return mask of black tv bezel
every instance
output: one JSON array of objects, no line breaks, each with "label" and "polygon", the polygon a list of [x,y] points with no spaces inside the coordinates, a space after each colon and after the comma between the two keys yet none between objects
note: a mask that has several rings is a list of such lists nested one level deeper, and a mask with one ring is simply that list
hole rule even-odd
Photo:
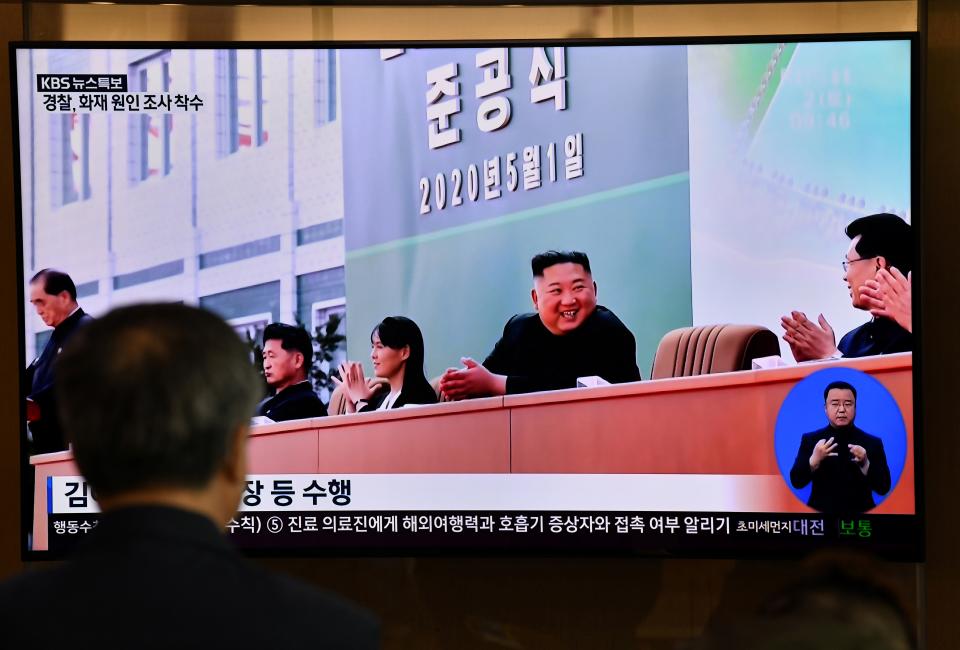
[{"label": "black tv bezel", "polygon": [[[14,184],[18,314],[19,409],[18,414],[20,486],[20,548],[22,561],[55,561],[64,559],[65,554],[50,550],[40,551],[28,549],[28,535],[33,533],[33,512],[26,508],[25,490],[34,491],[33,475],[26,446],[25,384],[22,369],[26,367],[25,326],[26,322],[21,160],[17,51],[31,49],[197,49],[378,49],[389,47],[412,49],[438,48],[459,49],[500,46],[513,47],[555,46],[577,47],[640,46],[672,45],[678,46],[832,42],[905,41],[910,43],[910,110],[911,204],[916,282],[912,292],[913,324],[916,331],[923,332],[921,315],[923,267],[922,248],[923,229],[922,202],[922,89],[924,85],[921,31],[892,32],[739,35],[731,36],[522,39],[292,41],[14,41],[9,43]],[[610,550],[595,546],[571,546],[560,549],[519,549],[488,547],[423,546],[415,549],[383,547],[374,549],[326,548],[302,549],[241,549],[246,556],[259,558],[370,557],[618,557],[725,559],[796,559],[814,552],[820,548],[752,550],[741,552],[705,546],[692,550],[663,547],[658,549]],[[911,517],[916,524],[917,538],[913,546],[892,551],[875,551],[880,558],[901,562],[921,562],[925,561],[926,535],[922,392],[922,336],[915,336],[913,347],[913,455],[916,514],[898,517]]]}]

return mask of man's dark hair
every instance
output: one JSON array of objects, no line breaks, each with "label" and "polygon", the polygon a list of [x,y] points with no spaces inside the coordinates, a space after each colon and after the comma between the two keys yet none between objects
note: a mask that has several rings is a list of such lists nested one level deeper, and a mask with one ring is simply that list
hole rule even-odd
[{"label": "man's dark hair", "polygon": [[309,375],[314,353],[312,340],[308,332],[302,327],[281,323],[271,323],[265,328],[262,339],[264,344],[269,340],[280,340],[282,349],[289,351],[293,350],[301,353],[304,357],[303,370]]},{"label": "man's dark hair", "polygon": [[[916,647],[915,626],[901,600],[893,589],[871,577],[855,575],[838,567],[831,570],[822,569],[807,578],[764,600],[759,613],[763,620],[776,624],[791,620],[801,624],[814,620],[823,621],[825,630],[832,630],[834,634],[821,636],[825,648],[838,644],[842,647],[882,647],[899,648],[904,641],[910,649]],[[870,641],[880,642],[880,646],[874,646]]]},{"label": "man's dark hair", "polygon": [[829,392],[834,389],[848,390],[852,392],[855,401],[857,398],[857,392],[855,387],[849,383],[844,381],[834,381],[827,385],[824,391],[824,401],[826,402]]},{"label": "man's dark hair", "polygon": [[233,448],[236,431],[250,419],[261,390],[259,380],[249,361],[249,350],[231,327],[211,312],[178,304],[149,304],[119,308],[83,327],[68,343],[56,362],[55,385],[61,419],[81,472],[98,495],[109,496],[147,487],[175,487],[198,488],[207,485]]},{"label": "man's dark hair", "polygon": [[589,259],[585,253],[577,251],[562,251],[550,250],[534,256],[531,261],[532,272],[534,277],[542,277],[545,269],[558,264],[567,263],[572,263],[581,265],[587,273],[591,273]]},{"label": "man's dark hair", "polygon": [[44,292],[50,295],[57,295],[66,290],[73,301],[77,300],[77,290],[74,282],[69,275],[61,271],[54,269],[47,268],[39,271],[30,279],[30,284],[42,282]]},{"label": "man's dark hair", "polygon": [[851,240],[859,235],[861,238],[854,249],[861,258],[884,257],[888,265],[896,268],[905,275],[913,269],[913,238],[911,226],[896,214],[880,213],[857,218],[846,227],[845,232]]},{"label": "man's dark hair", "polygon": [[705,628],[705,637],[691,647],[697,650],[771,650],[847,650],[866,648],[873,650],[905,650],[917,647],[915,615],[906,604],[900,589],[884,574],[883,564],[867,556],[846,552],[828,552],[797,566],[797,573],[787,584],[761,596],[760,604],[755,611],[745,610],[742,597],[722,602]]}]

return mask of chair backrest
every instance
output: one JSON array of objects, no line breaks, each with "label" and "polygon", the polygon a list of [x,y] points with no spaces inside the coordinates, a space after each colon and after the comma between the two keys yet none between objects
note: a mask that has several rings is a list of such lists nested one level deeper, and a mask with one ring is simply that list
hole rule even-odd
[{"label": "chair backrest", "polygon": [[780,354],[779,342],[775,334],[762,326],[721,324],[681,328],[670,331],[662,338],[655,355],[650,379],[699,375],[704,374],[749,370],[753,359]]},{"label": "chair backrest", "polygon": [[331,393],[329,402],[327,408],[328,416],[338,415],[342,415],[346,413],[346,396],[342,385],[337,385]]}]

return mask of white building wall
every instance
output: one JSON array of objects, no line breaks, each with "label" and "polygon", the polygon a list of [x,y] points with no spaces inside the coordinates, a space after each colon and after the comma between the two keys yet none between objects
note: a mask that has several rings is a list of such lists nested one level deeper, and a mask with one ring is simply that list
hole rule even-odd
[{"label": "white building wall", "polygon": [[[191,114],[177,112],[173,114],[173,127],[170,134],[171,170],[168,176],[159,175],[136,181],[131,180],[129,160],[137,143],[130,140],[139,133],[139,125],[131,125],[132,120],[139,120],[140,115],[116,116],[113,132],[114,144],[113,189],[114,199],[113,224],[113,246],[118,258],[115,273],[124,274],[193,255],[191,215],[191,177],[190,124]],[[175,92],[197,92],[190,86],[189,53],[181,50],[170,57],[170,74]],[[115,54],[114,73],[128,73],[127,57],[121,52]],[[205,104],[199,114],[201,120],[212,114],[212,106]]]},{"label": "white building wall", "polygon": [[[216,50],[174,50],[170,58],[171,93],[198,93],[205,101],[198,113],[175,112],[171,141],[171,174],[134,182],[129,175],[133,130],[129,114],[92,114],[90,138],[90,198],[53,209],[50,115],[35,109],[34,136],[30,141],[27,103],[36,97],[26,58],[21,56],[19,71],[23,205],[25,282],[37,270],[51,265],[69,272],[78,285],[98,279],[99,293],[80,300],[85,309],[96,316],[116,305],[147,300],[179,300],[195,304],[201,297],[280,280],[280,320],[293,322],[298,303],[297,276],[344,265],[343,236],[297,246],[297,230],[343,217],[341,136],[339,119],[317,127],[314,114],[314,63],[312,50],[263,50],[264,96],[269,105],[266,115],[267,142],[224,156],[217,156]],[[280,251],[199,269],[199,255],[280,235]],[[183,273],[115,289],[116,277],[183,259]],[[89,72],[129,73],[129,51],[91,51]],[[27,303],[27,355],[34,355],[35,332],[45,329]],[[36,211],[36,264],[30,265],[30,206]],[[48,72],[47,51],[34,52],[35,73]],[[108,204],[108,173],[112,182],[112,204]],[[35,168],[29,168],[31,146],[35,154]],[[196,182],[196,229],[192,191]],[[108,153],[112,154],[112,172],[108,166]]]}]

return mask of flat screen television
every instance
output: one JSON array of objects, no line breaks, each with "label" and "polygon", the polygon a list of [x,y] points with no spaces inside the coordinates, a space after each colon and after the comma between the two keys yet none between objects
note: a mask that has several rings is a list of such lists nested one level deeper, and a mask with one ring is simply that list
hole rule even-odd
[{"label": "flat screen television", "polygon": [[[71,276],[80,308],[95,317],[120,304],[177,300],[221,315],[250,346],[252,364],[262,371],[263,328],[280,321],[308,329],[315,351],[309,382],[330,413],[325,417],[272,422],[261,417],[252,424],[248,489],[227,532],[250,553],[626,553],[719,556],[790,555],[839,544],[901,559],[919,559],[922,547],[921,489],[910,288],[920,260],[914,204],[917,154],[915,46],[909,34],[716,41],[203,44],[12,44],[21,272],[21,366],[29,369],[52,336],[28,299],[30,278],[51,267]],[[53,557],[68,551],[98,524],[98,507],[64,443],[52,448],[37,436],[33,377],[22,380],[23,547],[30,556]],[[445,397],[463,398],[462,371],[480,364],[503,382],[462,399],[356,413],[332,379],[343,362],[358,362],[371,379],[371,333],[386,316],[407,316],[423,331],[425,376]]]}]

